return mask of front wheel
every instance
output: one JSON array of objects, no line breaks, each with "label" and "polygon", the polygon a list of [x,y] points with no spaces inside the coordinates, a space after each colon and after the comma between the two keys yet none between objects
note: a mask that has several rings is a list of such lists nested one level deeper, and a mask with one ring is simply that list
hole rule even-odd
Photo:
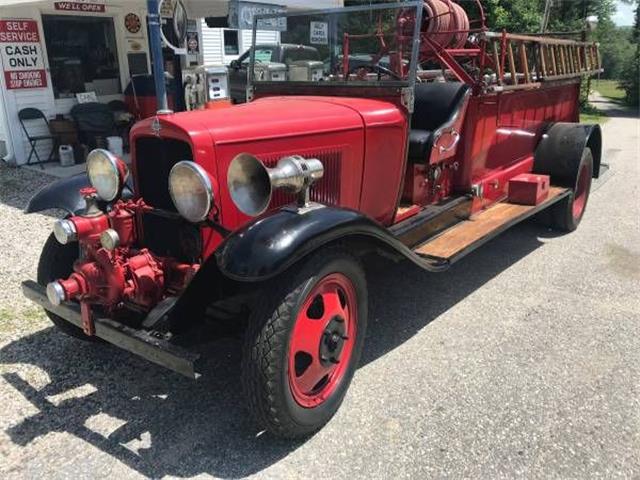
[{"label": "front wheel", "polygon": [[293,438],[307,436],[321,428],[337,411],[351,381],[363,347],[367,318],[367,296],[365,275],[359,261],[345,250],[330,249],[316,253],[300,267],[267,285],[250,317],[243,353],[242,379],[250,410],[260,426],[281,437]]}]

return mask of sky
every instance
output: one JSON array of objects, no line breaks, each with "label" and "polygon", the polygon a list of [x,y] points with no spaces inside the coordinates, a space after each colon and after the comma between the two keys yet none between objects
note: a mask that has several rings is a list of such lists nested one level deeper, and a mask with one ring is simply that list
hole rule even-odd
[{"label": "sky", "polygon": [[613,18],[615,23],[620,26],[629,26],[633,24],[634,18],[634,8],[632,5],[626,4],[618,0],[617,3],[617,11]]}]

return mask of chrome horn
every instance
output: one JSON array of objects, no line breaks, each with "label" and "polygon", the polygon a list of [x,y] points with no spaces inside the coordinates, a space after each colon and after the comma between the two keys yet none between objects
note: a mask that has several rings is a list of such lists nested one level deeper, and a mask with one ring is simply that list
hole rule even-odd
[{"label": "chrome horn", "polygon": [[228,188],[233,201],[240,211],[250,216],[257,216],[265,212],[271,201],[274,190],[280,188],[294,194],[298,194],[297,204],[299,208],[309,207],[309,187],[323,176],[324,168],[321,161],[317,159],[306,159],[298,155],[282,157],[274,168],[267,168],[258,158],[246,153],[238,154],[232,161],[228,171]]}]

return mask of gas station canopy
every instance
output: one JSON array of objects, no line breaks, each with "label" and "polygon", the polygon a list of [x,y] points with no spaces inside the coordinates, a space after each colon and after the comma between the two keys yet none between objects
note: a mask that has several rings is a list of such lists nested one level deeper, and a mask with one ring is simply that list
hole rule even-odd
[{"label": "gas station canopy", "polygon": [[[182,0],[188,11],[191,18],[218,17],[226,16],[228,13],[230,0]],[[245,3],[262,4],[283,6],[290,10],[304,10],[315,9],[338,8],[343,5],[343,0],[315,0],[311,2],[307,0],[251,0],[251,2],[242,2]]]},{"label": "gas station canopy", "polygon": [[[189,14],[190,18],[221,17],[228,15],[229,5],[233,0],[182,0]],[[308,0],[250,0],[252,1],[242,3],[263,4],[282,6],[288,9],[301,10],[335,8],[342,7],[343,0],[315,0],[311,2]],[[38,3],[43,3],[42,0],[0,0],[0,7],[9,6],[17,6]]]}]

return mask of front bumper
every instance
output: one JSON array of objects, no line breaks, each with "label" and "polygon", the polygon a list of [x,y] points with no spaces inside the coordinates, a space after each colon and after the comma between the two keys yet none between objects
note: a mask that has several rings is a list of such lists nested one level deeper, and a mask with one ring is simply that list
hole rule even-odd
[{"label": "front bumper", "polygon": [[[193,379],[197,379],[200,375],[196,371],[196,365],[200,355],[157,337],[146,331],[132,328],[106,318],[98,318],[94,319],[95,327],[95,336],[157,364]],[[45,287],[31,280],[22,282],[22,287],[24,295],[48,311],[82,329],[80,306],[72,302],[64,302],[58,306],[51,304],[47,297]]]}]

